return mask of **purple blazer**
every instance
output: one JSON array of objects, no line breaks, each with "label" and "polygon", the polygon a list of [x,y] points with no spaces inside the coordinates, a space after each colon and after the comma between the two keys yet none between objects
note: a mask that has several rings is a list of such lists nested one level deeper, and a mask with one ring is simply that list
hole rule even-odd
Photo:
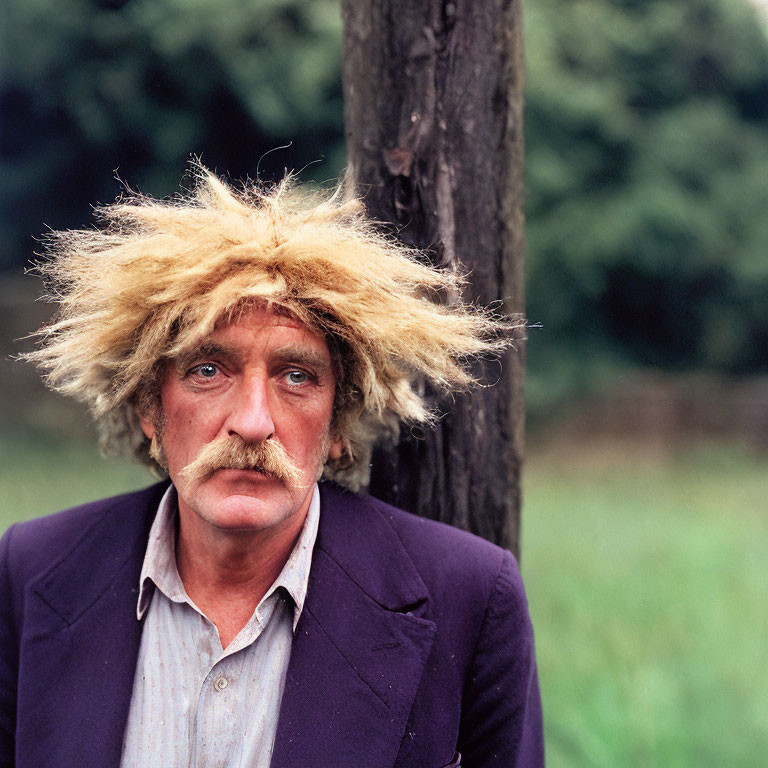
[{"label": "purple blazer", "polygon": [[[464,766],[543,766],[542,724],[531,627],[522,583],[513,557],[507,552],[470,534],[399,511],[374,499],[346,492],[331,484],[321,484],[322,512],[305,605],[295,635],[276,735],[272,768],[439,768],[460,763]],[[10,528],[0,542],[0,765],[21,768],[118,767],[142,628],[136,617],[137,586],[150,526],[165,485],[160,484],[139,492],[96,502]]]}]

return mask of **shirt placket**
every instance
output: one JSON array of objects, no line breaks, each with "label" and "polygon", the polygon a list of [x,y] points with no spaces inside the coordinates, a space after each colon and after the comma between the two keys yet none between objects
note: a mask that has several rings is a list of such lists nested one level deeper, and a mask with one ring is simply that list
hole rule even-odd
[{"label": "shirt placket", "polygon": [[268,600],[269,607],[265,612],[263,603],[245,627],[226,649],[222,651],[217,630],[213,624],[202,616],[207,644],[204,654],[210,661],[208,671],[200,686],[190,734],[190,768],[230,768],[239,764],[239,754],[233,754],[239,743],[241,747],[243,725],[240,721],[243,713],[242,702],[247,693],[243,690],[245,679],[243,666],[246,658],[241,651],[256,642],[263,629],[262,620],[266,624],[272,613],[272,600]]},{"label": "shirt placket", "polygon": [[242,654],[227,657],[215,663],[203,681],[198,699],[198,708],[195,719],[195,741],[199,750],[193,765],[197,768],[226,768],[238,764],[238,756],[233,753],[241,727],[239,720],[240,708],[239,704],[242,696]]}]

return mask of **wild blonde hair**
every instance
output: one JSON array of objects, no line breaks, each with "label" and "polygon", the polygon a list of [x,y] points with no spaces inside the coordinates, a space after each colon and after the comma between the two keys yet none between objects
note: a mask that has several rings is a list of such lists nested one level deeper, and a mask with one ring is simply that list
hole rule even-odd
[{"label": "wild blonde hair", "polygon": [[333,431],[343,441],[344,457],[327,465],[325,474],[356,490],[367,482],[371,447],[377,436],[399,422],[428,422],[431,414],[417,386],[423,378],[444,389],[464,388],[474,381],[467,365],[471,356],[499,350],[509,343],[498,331],[512,325],[460,300],[440,304],[440,297],[459,295],[461,277],[426,265],[419,255],[384,235],[363,214],[362,202],[336,194],[310,192],[287,179],[272,188],[251,184],[237,190],[198,165],[193,190],[166,201],[132,194],[95,211],[103,226],[91,230],[56,232],[49,236],[47,258],[38,265],[60,310],[53,323],[39,331],[40,348],[27,356],[42,368],[49,386],[86,403],[99,424],[104,450],[132,453],[149,466],[154,464],[138,420],[157,405],[161,364],[187,352],[220,323],[230,322],[252,302],[287,312],[327,339],[337,371]]}]

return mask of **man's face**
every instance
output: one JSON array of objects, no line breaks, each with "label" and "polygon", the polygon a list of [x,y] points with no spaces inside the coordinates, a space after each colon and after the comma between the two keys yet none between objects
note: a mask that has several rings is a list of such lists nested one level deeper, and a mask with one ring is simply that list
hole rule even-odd
[{"label": "man's face", "polygon": [[[166,367],[160,390],[162,432],[160,436],[170,475],[178,491],[181,520],[190,513],[218,529],[234,531],[273,531],[291,525],[307,511],[315,483],[329,454],[336,459],[340,454],[340,443],[331,439],[330,430],[334,397],[334,379],[330,355],[325,339],[291,318],[262,309],[252,309],[231,324],[218,328],[201,342],[196,352]],[[193,462],[207,445],[215,441],[240,438],[249,445],[271,440],[281,444],[299,471],[300,481],[289,481],[252,469],[221,469],[193,480],[181,471]],[[144,418],[141,425],[149,438],[155,434],[158,421]]]}]

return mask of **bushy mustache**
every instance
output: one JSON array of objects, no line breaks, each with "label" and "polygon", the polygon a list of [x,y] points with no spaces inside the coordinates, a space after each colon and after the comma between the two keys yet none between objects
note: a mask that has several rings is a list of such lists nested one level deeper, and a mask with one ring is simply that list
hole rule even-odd
[{"label": "bushy mustache", "polygon": [[180,471],[180,475],[191,484],[198,484],[205,481],[217,470],[224,469],[258,470],[279,480],[288,485],[298,485],[303,479],[302,471],[290,456],[282,444],[273,438],[256,443],[248,443],[238,435],[234,434],[221,437],[205,445],[195,459]]}]

